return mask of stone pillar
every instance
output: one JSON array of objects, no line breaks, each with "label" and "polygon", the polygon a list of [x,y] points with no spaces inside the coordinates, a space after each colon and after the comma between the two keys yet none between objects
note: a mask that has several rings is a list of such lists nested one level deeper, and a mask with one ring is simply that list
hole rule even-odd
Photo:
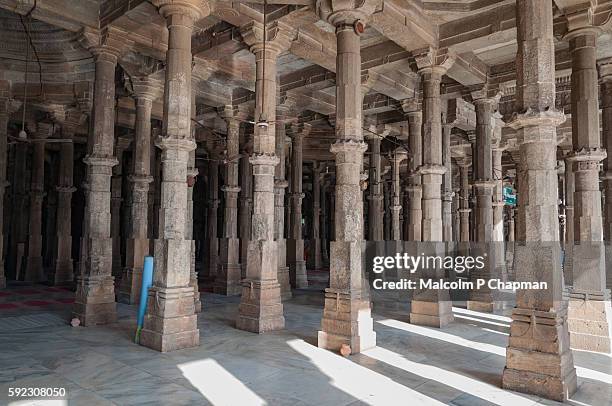
[{"label": "stone pillar", "polygon": [[470,214],[471,210],[469,205],[470,199],[469,167],[472,165],[469,159],[464,159],[457,162],[460,169],[460,200],[459,205],[460,227],[459,242],[469,243],[470,239]]},{"label": "stone pillar", "polygon": [[[517,80],[516,109],[518,113],[509,124],[517,133],[520,144],[519,216],[525,225],[525,245],[517,245],[515,253],[515,269],[517,281],[535,281],[539,279],[548,282],[548,290],[517,290],[516,295],[516,305],[513,311],[502,386],[507,389],[533,394],[560,401],[568,399],[576,390],[576,376],[569,344],[567,309],[561,297],[561,269],[558,226],[556,167],[556,150],[557,146],[556,127],[565,119],[564,114],[555,110],[555,72],[550,67],[555,66],[553,31],[553,9],[551,0],[522,0],[516,2],[517,36]],[[544,274],[543,279],[536,276]]]},{"label": "stone pillar", "polygon": [[[71,234],[72,224],[72,195],[76,189],[73,185],[74,151],[74,144],[71,142],[64,142],[59,145],[60,151],[57,191],[58,200],[56,216],[56,246],[54,277],[54,285],[71,285],[74,281],[74,276],[72,252],[72,238]],[[80,112],[74,112],[70,111],[66,113],[66,119],[63,123],[62,128],[62,138],[67,139],[73,139],[77,127],[81,122],[84,117]]]},{"label": "stone pillar", "polygon": [[44,174],[45,152],[45,140],[53,135],[53,123],[39,122],[35,132],[32,136],[36,141],[32,143],[32,158],[30,164],[31,171],[30,194],[28,239],[26,264],[24,280],[28,282],[42,282],[45,278],[42,254],[42,216],[44,193]]},{"label": "stone pillar", "polygon": [[[429,48],[415,55],[423,85],[423,114],[422,137],[428,142],[423,142],[423,162],[419,169],[422,179],[422,241],[427,242],[423,247],[426,255],[444,256],[445,248],[443,243],[442,210],[442,198],[441,193],[442,179],[446,169],[443,165],[440,84],[443,76],[455,59],[448,54],[444,54],[438,49]],[[444,327],[453,320],[452,304],[448,290],[429,289],[415,294],[412,301],[410,322],[414,324],[425,325],[433,327]],[[436,280],[444,277],[444,269],[423,270],[423,276]]]},{"label": "stone pillar", "polygon": [[408,185],[405,189],[408,196],[409,204],[407,215],[408,219],[406,228],[407,232],[405,239],[409,241],[421,241],[422,237],[421,229],[422,227],[422,182],[421,175],[418,171],[422,164],[422,114],[421,107],[416,98],[402,102],[402,107],[408,118],[409,134],[409,147],[411,154],[408,169]]},{"label": "stone pillar", "polygon": [[[504,234],[504,213],[503,186],[502,157],[504,149],[498,145],[493,147],[492,156],[493,177],[495,184],[493,196],[493,237],[497,275],[503,280],[508,280],[506,265]],[[497,127],[500,133],[497,139],[501,138],[501,127]]]},{"label": "stone pillar", "polygon": [[129,180],[132,184],[131,195],[130,231],[127,242],[126,257],[126,265],[124,269],[117,300],[123,303],[134,304],[139,303],[143,269],[145,256],[149,255],[150,241],[148,237],[148,222],[149,186],[153,181],[151,174],[151,111],[153,101],[160,96],[161,83],[149,78],[139,78],[133,77],[132,80],[136,109],[135,125],[132,162],[133,166]]},{"label": "stone pillar", "polygon": [[321,243],[322,257],[322,262],[324,266],[329,266],[328,246],[328,199],[327,197],[330,184],[329,180],[323,178],[323,182],[321,182],[321,219],[320,217],[321,231],[320,233],[321,237]]},{"label": "stone pillar", "polygon": [[452,174],[451,139],[451,135],[453,126],[449,124],[444,124],[443,129],[442,145],[443,151],[443,164],[446,169],[446,171],[443,176],[442,187],[442,211],[443,237],[443,241],[448,242],[452,242],[453,230],[452,201],[453,201]]},{"label": "stone pillar", "polygon": [[93,112],[91,129],[92,133],[88,138],[88,154],[83,161],[87,164],[86,203],[81,244],[80,272],[78,276],[73,316],[80,319],[81,324],[85,326],[110,323],[116,321],[116,311],[114,285],[114,278],[112,274],[113,244],[111,237],[111,185],[112,167],[118,164],[114,154],[115,84],[115,69],[118,58],[125,48],[126,33],[110,28],[103,32],[84,30],[83,41],[94,55],[95,69]]},{"label": "stone pillar", "polygon": [[[496,261],[494,245],[493,195],[496,184],[493,177],[493,147],[495,124],[494,114],[498,103],[498,98],[488,98],[486,88],[472,93],[476,114],[476,136],[473,160],[473,175],[474,181],[473,185],[476,202],[474,209],[474,256],[486,256],[485,265],[482,269],[473,268],[470,272],[470,278],[475,285],[478,279],[488,280],[499,278],[496,267]],[[489,289],[486,284],[482,288],[470,290],[466,308],[473,311],[491,312],[500,310],[502,306],[496,290]]]},{"label": "stone pillar", "polygon": [[336,68],[336,140],[330,150],[335,156],[336,168],[334,241],[330,243],[330,285],[325,291],[325,302],[321,328],[318,334],[318,346],[337,352],[343,344],[348,345],[354,354],[376,346],[376,334],[373,330],[367,280],[363,268],[363,204],[360,175],[366,145],[363,141],[362,126],[362,108],[360,34],[362,25],[374,11],[377,1],[365,0],[357,7],[347,2],[328,0],[318,3],[320,16],[336,27],[337,51]]},{"label": "stone pillar", "polygon": [[122,254],[121,249],[123,245],[123,237],[121,234],[122,212],[122,205],[123,199],[122,195],[124,171],[123,168],[124,163],[123,159],[125,150],[129,148],[131,140],[123,137],[118,137],[115,146],[115,156],[119,163],[112,168],[111,189],[111,226],[112,250],[113,254],[112,261],[112,275],[116,278],[121,276],[122,258]]},{"label": "stone pillar", "polygon": [[205,273],[213,280],[216,276],[219,264],[219,250],[218,227],[218,209],[220,201],[219,198],[219,177],[218,173],[219,163],[216,154],[209,156],[208,167],[208,198],[207,231],[207,248],[208,268]]},{"label": "stone pillar", "polygon": [[406,150],[398,149],[393,152],[391,159],[392,167],[392,203],[391,207],[392,219],[392,233],[391,237],[393,241],[401,241],[401,236],[400,215],[402,208],[401,204],[400,175],[400,163],[407,158]]},{"label": "stone pillar", "polygon": [[239,253],[239,248],[240,241],[238,237],[238,194],[240,190],[238,183],[239,157],[239,143],[240,117],[235,109],[231,106],[226,106],[222,113],[227,123],[227,129],[224,185],[222,189],[225,195],[225,200],[223,230],[223,237],[220,242],[220,264],[214,285],[214,293],[230,296],[239,295],[241,291],[241,271]]},{"label": "stone pillar", "polygon": [[[571,271],[572,248],[574,244],[574,193],[575,189],[574,166],[574,162],[566,158],[565,161],[565,214],[566,218],[565,225],[565,260],[564,267]],[[564,268],[564,273],[567,271]]]},{"label": "stone pillar", "polygon": [[320,232],[321,210],[321,186],[322,172],[324,165],[318,162],[315,162],[313,168],[313,181],[312,183],[313,199],[312,230],[311,234],[312,238],[310,246],[311,247],[310,251],[311,265],[312,269],[319,270],[323,267],[322,259],[321,238]]},{"label": "stone pillar", "polygon": [[153,3],[159,7],[160,14],[165,18],[169,34],[166,62],[163,120],[163,131],[155,144],[161,149],[162,175],[159,237],[155,241],[154,255],[156,267],[148,298],[148,305],[140,341],[142,345],[163,352],[199,346],[199,333],[195,311],[194,288],[190,286],[192,241],[185,239],[185,219],[187,212],[189,166],[190,154],[196,147],[191,127],[191,65],[192,61],[191,40],[193,24],[201,17],[209,14],[208,4],[200,0],[194,1],[187,0],[177,3],[167,0],[157,0]]},{"label": "stone pillar", "polygon": [[278,248],[278,281],[280,285],[282,301],[292,298],[289,267],[287,265],[287,241],[285,237],[285,190],[288,185],[285,172],[285,159],[286,139],[285,124],[282,120],[277,120],[278,124],[276,127],[275,144],[275,150],[276,154],[279,158],[279,163],[275,169],[274,189],[275,207],[275,238]]},{"label": "stone pillar", "polygon": [[453,187],[454,193],[453,192],[452,210],[453,232],[453,242],[460,242],[460,234],[461,230],[460,221],[460,195],[461,189],[457,187]]},{"label": "stone pillar", "polygon": [[510,207],[508,211],[508,225],[507,223],[508,230],[508,234],[507,238],[508,242],[514,242],[515,240],[515,220],[514,218],[515,212],[514,208]]},{"label": "stone pillar", "polygon": [[295,288],[306,288],[308,285],[306,265],[304,258],[304,241],[302,235],[302,202],[304,195],[302,192],[303,156],[303,138],[307,136],[311,129],[309,124],[301,124],[292,127],[293,137],[291,176],[291,181],[290,185],[291,191],[290,197],[291,210],[290,237],[287,242],[288,255],[290,270],[291,285]]},{"label": "stone pillar", "polygon": [[[604,223],[603,230],[605,243],[605,252],[607,275],[606,289],[612,289],[612,153],[609,153],[604,161],[604,174],[603,179],[605,195]],[[612,150],[612,58],[602,62],[600,66],[601,87],[602,115],[602,124],[603,144],[607,152]]]},{"label": "stone pillar", "polygon": [[3,202],[0,206],[0,290],[6,287],[5,267],[4,252],[4,199],[6,187],[8,186],[7,177],[8,151],[8,133],[9,111],[9,100],[10,92],[9,83],[4,81],[0,81],[0,202]]},{"label": "stone pillar", "polygon": [[381,157],[381,137],[377,134],[369,132],[367,136],[370,161],[369,165],[368,198],[369,203],[368,212],[368,241],[384,241],[383,204],[384,197],[383,192]]},{"label": "stone pillar", "polygon": [[246,276],[247,256],[249,243],[251,234],[252,198],[252,167],[249,161],[249,157],[252,152],[252,143],[249,136],[245,135],[241,147],[241,158],[239,166],[240,176],[240,205],[239,214],[240,252],[241,274],[242,279]]},{"label": "stone pillar", "polygon": [[608,353],[612,352],[608,316],[612,310],[610,306],[610,292],[606,288],[605,253],[603,242],[603,232],[601,198],[599,187],[599,164],[606,156],[606,150],[601,148],[599,120],[599,95],[596,59],[596,40],[599,29],[585,23],[589,17],[586,12],[568,16],[569,32],[565,37],[569,42],[572,61],[571,94],[572,120],[572,142],[574,150],[570,154],[568,158],[574,165],[575,186],[574,197],[574,242],[572,256],[572,280],[568,281],[569,305],[568,317],[571,348]]},{"label": "stone pillar", "polygon": [[252,232],[248,247],[246,277],[243,281],[243,286],[238,318],[236,324],[237,328],[258,333],[282,329],[285,324],[280,285],[278,281],[278,246],[274,236],[274,171],[280,160],[275,153],[276,136],[275,127],[276,114],[277,76],[276,62],[279,54],[290,46],[291,37],[290,28],[277,21],[265,27],[256,21],[242,27],[241,32],[256,60],[256,88],[254,143],[253,153],[250,159],[253,169],[253,201]]}]

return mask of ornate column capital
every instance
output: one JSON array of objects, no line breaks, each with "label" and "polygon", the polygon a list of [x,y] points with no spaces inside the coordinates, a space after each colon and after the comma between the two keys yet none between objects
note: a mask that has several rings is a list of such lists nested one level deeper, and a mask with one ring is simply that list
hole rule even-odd
[{"label": "ornate column capital", "polygon": [[312,125],[307,123],[295,123],[291,125],[291,136],[294,140],[301,141],[303,140],[303,138],[309,135],[311,130],[312,130]]},{"label": "ornate column capital", "polygon": [[455,62],[456,56],[454,53],[447,48],[438,48],[428,47],[413,52],[420,74],[438,74],[441,76],[445,74]]},{"label": "ornate column capital", "polygon": [[[337,27],[343,25],[352,25],[357,22],[361,22],[362,26],[370,19],[376,9],[381,6],[382,0],[363,0],[358,2],[343,0],[317,0],[315,8],[318,15],[324,20]],[[362,34],[356,25],[355,29],[358,34]]]},{"label": "ornate column capital", "polygon": [[131,80],[132,84],[133,96],[136,100],[140,99],[144,99],[152,102],[161,97],[163,94],[164,87],[162,82],[149,76],[142,76],[138,77],[132,77]]},{"label": "ornate column capital", "polygon": [[165,18],[177,14],[189,17],[194,21],[196,21],[210,14],[211,13],[209,2],[205,0],[153,0],[152,4],[158,8],[161,15]]},{"label": "ornate column capital", "polygon": [[415,97],[410,99],[405,99],[401,101],[401,106],[404,113],[410,118],[415,117],[413,118],[418,118],[422,117],[422,105],[419,99]]},{"label": "ornate column capital", "polygon": [[81,31],[79,40],[81,44],[91,52],[96,59],[104,59],[114,63],[124,54],[128,51],[133,44],[133,41],[129,40],[126,32],[112,26],[108,26],[103,29],[97,29],[86,27]]},{"label": "ornate column capital", "polygon": [[267,52],[273,52],[277,55],[289,48],[296,35],[296,29],[278,20],[268,24],[265,30],[266,34],[266,38],[264,38],[264,24],[257,21],[252,21],[240,28],[243,39],[246,44],[250,46],[251,52],[255,53],[263,50],[264,42]]}]

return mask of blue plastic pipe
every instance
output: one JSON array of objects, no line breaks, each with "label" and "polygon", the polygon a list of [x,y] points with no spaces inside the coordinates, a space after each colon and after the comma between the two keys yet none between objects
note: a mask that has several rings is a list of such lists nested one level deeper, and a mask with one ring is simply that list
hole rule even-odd
[{"label": "blue plastic pipe", "polygon": [[140,299],[137,318],[137,328],[135,340],[136,343],[139,343],[140,335],[143,326],[145,313],[146,313],[147,305],[148,291],[152,284],[154,265],[154,258],[150,256],[145,256],[144,260],[144,264],[142,278],[142,282],[140,294]]}]

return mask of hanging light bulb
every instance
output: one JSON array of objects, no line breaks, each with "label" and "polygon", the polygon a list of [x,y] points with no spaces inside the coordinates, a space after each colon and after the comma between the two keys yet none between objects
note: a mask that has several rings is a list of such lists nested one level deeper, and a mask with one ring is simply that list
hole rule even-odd
[{"label": "hanging light bulb", "polygon": [[27,138],[27,131],[26,133],[25,129],[23,129],[19,132],[18,136],[21,140],[22,139],[26,140]]}]

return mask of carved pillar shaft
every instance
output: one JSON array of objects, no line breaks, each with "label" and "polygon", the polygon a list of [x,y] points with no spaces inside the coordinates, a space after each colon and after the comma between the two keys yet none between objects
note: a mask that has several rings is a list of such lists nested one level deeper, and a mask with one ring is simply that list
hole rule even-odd
[{"label": "carved pillar shaft", "polygon": [[4,289],[6,287],[5,264],[4,253],[4,199],[6,187],[8,186],[7,178],[8,138],[8,124],[9,120],[8,101],[8,89],[3,88],[7,82],[0,82],[0,202],[3,203],[0,207],[0,289]]},{"label": "carved pillar shaft", "polygon": [[460,226],[460,242],[470,242],[470,214],[471,210],[469,206],[470,193],[469,170],[469,164],[460,165],[460,200],[459,204]]},{"label": "carved pillar shaft", "polygon": [[407,241],[421,241],[422,237],[422,184],[421,175],[418,170],[422,164],[422,111],[415,111],[408,114],[409,130],[409,147],[412,152],[409,165],[409,179],[406,191],[408,195],[409,205],[408,211]]},{"label": "carved pillar shaft", "polygon": [[448,125],[444,125],[443,130],[443,138],[442,142],[443,154],[443,164],[447,171],[443,174],[442,190],[443,234],[443,241],[448,242],[452,241],[453,230],[452,211],[452,201],[453,197],[452,180],[452,173],[451,140],[452,126]]},{"label": "carved pillar shaft", "polygon": [[312,184],[313,198],[313,202],[312,225],[310,250],[311,268],[318,270],[322,268],[322,260],[321,237],[320,229],[321,213],[321,174],[322,166],[317,162],[315,162],[313,170]]},{"label": "carved pillar shaft", "polygon": [[302,192],[303,160],[303,141],[310,129],[309,125],[302,128],[298,128],[294,129],[291,172],[291,192],[290,196],[291,208],[290,238],[287,242],[289,256],[290,276],[292,286],[296,288],[304,288],[308,286],[306,267],[304,259],[304,241],[302,235],[302,202],[304,195]]},{"label": "carved pillar shaft", "polygon": [[381,157],[381,137],[375,134],[368,137],[368,142],[370,151],[369,181],[368,194],[369,208],[368,212],[369,216],[368,223],[368,240],[373,241],[384,241],[384,228],[383,217],[384,209],[383,200],[384,198],[383,191]]},{"label": "carved pillar shaft", "polygon": [[289,184],[286,180],[285,167],[286,162],[285,157],[285,148],[286,140],[285,123],[281,122],[276,126],[275,147],[276,154],[279,158],[279,163],[275,169],[274,187],[275,199],[275,238],[277,242],[278,250],[278,279],[281,290],[281,296],[282,300],[286,300],[292,297],[289,267],[287,265],[287,241],[285,238],[285,190]]}]

